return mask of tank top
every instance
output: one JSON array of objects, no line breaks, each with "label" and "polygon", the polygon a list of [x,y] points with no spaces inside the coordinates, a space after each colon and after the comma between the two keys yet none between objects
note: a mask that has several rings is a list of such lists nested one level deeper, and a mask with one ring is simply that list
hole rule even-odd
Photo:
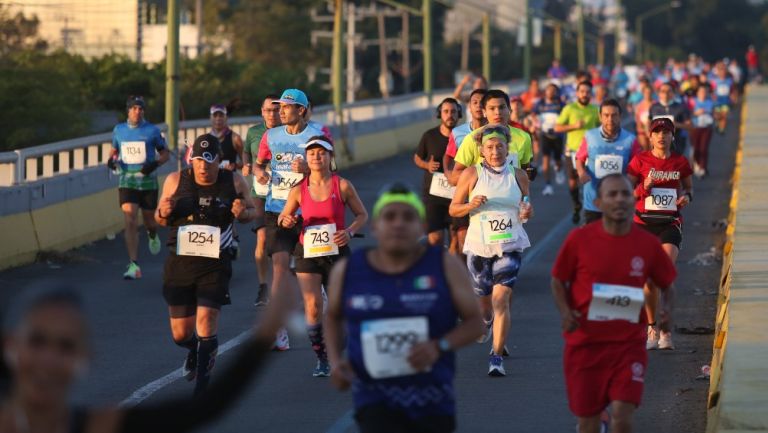
[{"label": "tank top", "polygon": [[591,176],[591,181],[583,185],[583,206],[588,211],[601,212],[593,202],[597,197],[597,185],[600,178],[612,173],[626,173],[628,164],[632,158],[632,148],[637,137],[622,128],[615,139],[611,140],[604,137],[601,126],[587,131],[585,135],[588,156],[585,166],[586,171]]},{"label": "tank top", "polygon": [[231,163],[235,163],[237,160],[237,152],[234,146],[232,136],[233,132],[231,129],[227,128],[222,138],[220,138],[221,160],[224,161],[228,161]]},{"label": "tank top", "polygon": [[[170,225],[177,227],[185,225],[196,224],[215,226],[220,228],[220,250],[224,250],[230,247],[234,241],[233,234],[233,226],[234,216],[231,211],[232,202],[239,196],[235,188],[233,172],[226,170],[220,169],[215,183],[207,186],[198,185],[195,181],[192,168],[187,168],[180,172],[179,184],[176,191],[173,195],[176,205],[173,213],[174,218]],[[171,230],[169,235],[167,244],[170,250],[175,253],[177,238],[177,230]]]},{"label": "tank top", "polygon": [[[484,257],[502,256],[503,252],[522,251],[531,245],[526,232],[519,221],[519,206],[522,199],[522,192],[517,182],[514,171],[507,164],[499,175],[492,172],[479,164],[475,166],[478,174],[477,182],[469,195],[470,202],[476,195],[484,195],[487,199],[486,203],[470,212],[470,222],[462,252]],[[505,212],[504,221],[511,221],[516,233],[516,240],[507,243],[486,244],[483,237],[484,224],[488,224],[483,218],[491,216],[495,212]]]},{"label": "tank top", "polygon": [[[444,249],[438,246],[428,248],[422,257],[408,270],[396,275],[383,273],[373,268],[367,260],[367,250],[357,250],[350,256],[343,285],[342,300],[346,322],[348,357],[356,375],[353,387],[353,397],[356,408],[377,404],[382,404],[402,410],[412,418],[419,418],[432,415],[455,415],[455,403],[453,381],[455,370],[455,355],[451,353],[442,353],[429,372],[397,377],[378,379],[371,377],[365,365],[362,335],[372,322],[381,319],[395,319],[427,317],[429,339],[439,339],[456,326],[458,317],[444,274],[443,259]],[[387,335],[390,343],[398,341],[394,338],[403,335],[397,333]]]},{"label": "tank top", "polygon": [[[331,193],[327,199],[322,201],[316,201],[312,199],[309,189],[309,175],[301,183],[301,198],[300,203],[301,213],[303,220],[303,229],[311,226],[335,223],[337,232],[345,229],[345,205],[340,190],[340,179],[338,175],[332,173],[331,180],[332,187]],[[300,241],[303,245],[304,230],[301,231],[300,237]]]}]

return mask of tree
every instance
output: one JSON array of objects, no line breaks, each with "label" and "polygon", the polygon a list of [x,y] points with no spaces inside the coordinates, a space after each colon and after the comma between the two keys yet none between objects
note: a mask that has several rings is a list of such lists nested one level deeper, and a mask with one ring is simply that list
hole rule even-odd
[{"label": "tree", "polygon": [[13,15],[8,7],[0,3],[0,55],[4,56],[24,49],[30,49],[43,50],[47,48],[47,43],[38,37],[39,19],[34,15],[30,18],[25,17],[20,11]]}]

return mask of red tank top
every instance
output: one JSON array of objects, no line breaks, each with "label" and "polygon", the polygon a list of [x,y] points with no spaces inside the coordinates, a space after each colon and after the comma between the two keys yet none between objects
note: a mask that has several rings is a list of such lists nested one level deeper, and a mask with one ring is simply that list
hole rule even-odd
[{"label": "red tank top", "polygon": [[[312,199],[309,189],[309,175],[301,183],[301,199],[300,203],[301,213],[303,220],[303,230],[310,226],[335,223],[337,232],[345,229],[345,205],[342,198],[340,190],[340,179],[337,175],[333,174],[331,178],[332,188],[330,196],[325,201],[316,201]],[[303,240],[304,230],[301,231],[300,241],[303,245]]]}]

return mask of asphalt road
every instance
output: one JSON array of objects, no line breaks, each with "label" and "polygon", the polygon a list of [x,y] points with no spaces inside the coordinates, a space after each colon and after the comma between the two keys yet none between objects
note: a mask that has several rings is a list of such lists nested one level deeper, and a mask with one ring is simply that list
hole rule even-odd
[{"label": "asphalt road", "polygon": [[[171,342],[165,303],[161,295],[161,276],[164,252],[158,257],[150,256],[143,236],[140,263],[145,277],[138,281],[122,281],[121,276],[127,260],[121,235],[115,241],[104,240],[43,262],[0,273],[0,299],[4,303],[27,284],[44,278],[70,282],[82,290],[87,299],[92,328],[92,360],[89,377],[78,385],[77,400],[97,405],[128,400],[132,403],[149,404],[169,397],[191,393],[192,385],[171,374],[181,366],[185,353]],[[541,197],[542,180],[534,182],[532,200],[537,214],[526,226],[534,247],[528,251],[514,296],[512,312],[511,356],[506,362],[507,378],[486,377],[488,345],[475,344],[459,352],[456,382],[459,432],[574,432],[575,421],[567,409],[561,362],[562,341],[559,331],[559,319],[549,294],[549,270],[562,240],[570,229],[568,195],[564,186],[556,185],[555,196]],[[315,358],[303,333],[291,334],[291,351],[274,354],[267,368],[238,404],[222,419],[203,431],[220,433],[254,431],[307,432],[354,431],[350,410],[351,398],[332,389],[327,379],[311,378]],[[725,136],[714,135],[711,150],[711,176],[695,182],[696,200],[685,212],[685,241],[678,263],[680,274],[677,284],[677,327],[689,329],[713,326],[720,260],[707,265],[688,263],[700,254],[720,250],[725,227],[717,223],[727,217],[731,175],[739,128],[734,117]],[[712,335],[690,335],[680,328],[675,335],[676,351],[651,352],[644,402],[636,417],[637,432],[704,432],[708,380],[695,380],[711,356]],[[239,226],[243,256],[235,263],[231,289],[233,305],[224,308],[218,334],[222,346],[249,328],[259,311],[252,306],[258,281],[251,257],[255,240],[247,227]],[[383,183],[403,179],[418,187],[422,176],[407,154],[343,172],[354,184],[369,207]],[[236,347],[220,356],[220,365],[230,359]],[[360,247],[372,239],[355,240]]]}]

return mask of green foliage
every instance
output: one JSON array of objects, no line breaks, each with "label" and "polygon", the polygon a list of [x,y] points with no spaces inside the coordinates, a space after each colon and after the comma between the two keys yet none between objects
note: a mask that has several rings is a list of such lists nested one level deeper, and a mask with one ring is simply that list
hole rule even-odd
[{"label": "green foliage", "polygon": [[0,4],[0,55],[6,55],[10,53],[30,48],[40,50],[45,49],[47,45],[45,41],[41,40],[37,36],[39,24],[39,19],[35,16],[28,18],[24,16],[20,11],[12,16],[8,7]]}]

